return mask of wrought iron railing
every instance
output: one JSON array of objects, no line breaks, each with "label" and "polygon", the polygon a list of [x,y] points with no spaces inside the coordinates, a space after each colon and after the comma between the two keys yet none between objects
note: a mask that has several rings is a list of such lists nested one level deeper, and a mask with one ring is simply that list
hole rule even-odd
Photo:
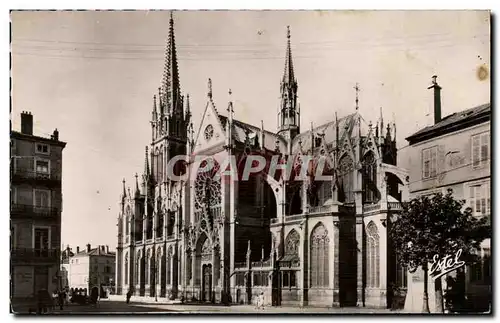
[{"label": "wrought iron railing", "polygon": [[11,259],[14,261],[26,261],[30,262],[35,261],[55,261],[59,260],[60,254],[60,249],[51,249],[29,248],[15,248],[11,250]]},{"label": "wrought iron railing", "polygon": [[388,202],[388,208],[391,210],[402,210],[402,204],[399,202]]},{"label": "wrought iron railing", "polygon": [[37,172],[37,171],[30,169],[23,169],[15,168],[14,167],[13,172],[14,177],[17,176],[27,179],[46,180],[60,181],[62,179],[61,178],[60,174],[54,173]]},{"label": "wrought iron railing", "polygon": [[11,216],[16,217],[30,216],[51,217],[56,217],[59,215],[59,211],[57,208],[49,207],[40,207],[32,205],[21,204],[15,203],[11,203]]}]

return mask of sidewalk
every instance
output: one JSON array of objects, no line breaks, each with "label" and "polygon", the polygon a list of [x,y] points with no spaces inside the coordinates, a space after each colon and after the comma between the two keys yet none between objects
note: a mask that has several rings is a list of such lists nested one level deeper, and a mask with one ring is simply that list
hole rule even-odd
[{"label": "sidewalk", "polygon": [[[132,296],[130,301],[134,303],[152,304],[169,305],[181,304],[180,300],[169,300],[168,298],[162,297],[158,297],[156,300],[155,297],[141,296]],[[105,299],[101,299],[101,302],[110,301],[126,302],[125,301],[127,296],[123,295],[110,295]]]},{"label": "sidewalk", "polygon": [[[396,311],[388,309],[357,307],[319,307],[311,306],[303,307],[283,306],[277,307],[267,306],[262,309],[257,309],[255,305],[243,305],[235,304],[226,306],[222,304],[190,303],[181,304],[179,300],[173,301],[159,298],[157,303],[152,297],[132,297],[131,303],[144,308],[167,309],[170,311],[186,313],[271,313],[315,313],[330,314],[343,313],[341,314],[358,313],[389,314],[395,314],[402,313],[402,311]],[[113,302],[117,301],[124,302],[124,298],[119,295],[115,295],[107,301]],[[104,298],[101,302],[107,302]]]}]

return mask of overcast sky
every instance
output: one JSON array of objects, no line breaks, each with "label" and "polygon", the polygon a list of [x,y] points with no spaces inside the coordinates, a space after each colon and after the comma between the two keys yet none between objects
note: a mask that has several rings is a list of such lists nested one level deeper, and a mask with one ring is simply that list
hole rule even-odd
[{"label": "overcast sky", "polygon": [[[356,82],[360,83],[360,110],[366,120],[376,122],[382,106],[386,122],[396,120],[399,147],[406,146],[405,137],[432,122],[432,93],[426,89],[435,73],[442,88],[443,116],[488,102],[490,98],[490,79],[478,79],[478,68],[490,66],[490,20],[488,12],[460,11],[392,11],[341,12],[313,11],[248,11],[232,12],[182,11],[174,14],[182,93],[190,93],[195,129],[205,106],[208,78],[212,78],[214,99],[219,112],[226,114],[229,87],[233,94],[235,118],[258,126],[263,119],[265,128],[272,131],[276,129],[276,111],[279,101],[279,82],[283,72],[286,43],[286,26],[290,25],[293,57],[302,114],[302,128],[307,130],[311,121],[316,126],[333,119],[336,111],[340,117],[354,111]],[[27,110],[34,114],[36,135],[49,136],[56,127],[60,133],[60,139],[68,143],[63,156],[63,214],[62,243],[74,246],[105,244],[116,247],[116,221],[123,177],[133,188],[134,172],[143,173],[144,149],[151,139],[150,125],[152,98],[160,84],[163,69],[165,40],[168,32],[169,11],[104,12],[12,12],[12,117],[14,129],[20,129],[20,111]]]}]

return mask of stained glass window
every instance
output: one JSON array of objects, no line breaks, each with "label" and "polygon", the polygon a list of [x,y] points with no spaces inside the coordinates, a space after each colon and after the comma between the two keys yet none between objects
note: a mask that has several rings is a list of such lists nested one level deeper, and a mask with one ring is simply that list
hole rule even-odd
[{"label": "stained glass window", "polygon": [[299,251],[298,249],[300,241],[300,236],[296,231],[292,229],[288,235],[286,239],[285,252],[286,255],[299,255]]},{"label": "stained glass window", "polygon": [[124,269],[124,284],[128,284],[128,270],[129,272],[128,267],[129,266],[128,259],[128,253],[125,254]]},{"label": "stained glass window", "polygon": [[367,287],[378,288],[380,285],[380,260],[379,241],[379,237],[378,230],[375,224],[371,221],[368,225],[366,229],[367,237],[367,247],[366,260],[367,264],[366,268],[367,272]]},{"label": "stained glass window", "polygon": [[311,276],[311,287],[329,287],[329,243],[328,232],[324,226],[321,222],[313,231],[311,237],[311,264],[310,268]]}]

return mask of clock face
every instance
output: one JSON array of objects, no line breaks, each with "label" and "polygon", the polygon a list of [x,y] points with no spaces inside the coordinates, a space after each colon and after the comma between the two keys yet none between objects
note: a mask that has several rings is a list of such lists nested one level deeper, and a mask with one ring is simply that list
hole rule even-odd
[{"label": "clock face", "polygon": [[205,138],[207,141],[211,139],[213,137],[214,131],[213,127],[212,125],[208,125],[205,129],[204,134]]}]

